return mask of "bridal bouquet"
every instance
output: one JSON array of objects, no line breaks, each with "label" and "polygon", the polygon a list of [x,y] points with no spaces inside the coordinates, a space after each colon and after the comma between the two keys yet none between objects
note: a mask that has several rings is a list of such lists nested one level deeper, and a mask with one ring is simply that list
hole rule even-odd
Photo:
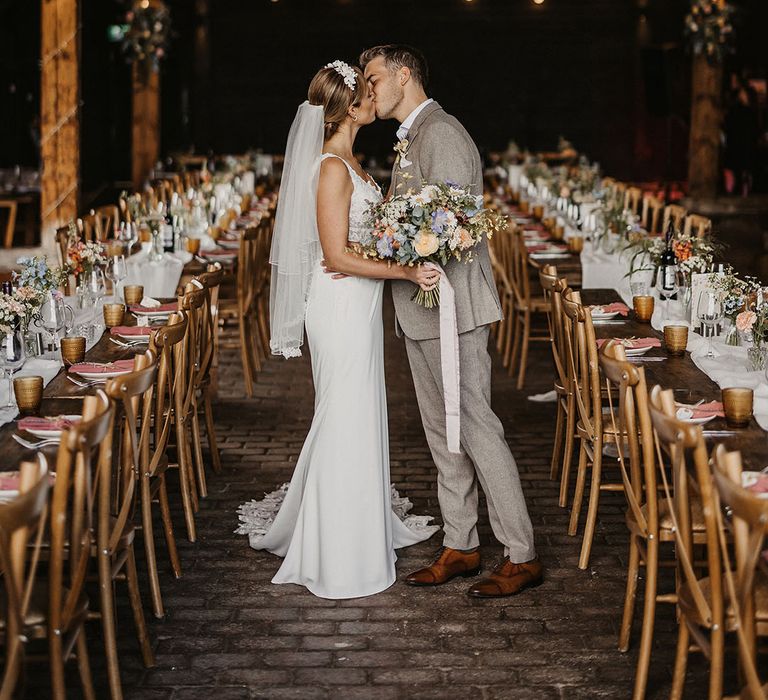
[{"label": "bridal bouquet", "polygon": [[[483,197],[472,195],[468,190],[450,182],[423,186],[420,192],[399,194],[370,207],[369,211],[370,235],[361,242],[360,249],[364,257],[392,261],[399,265],[415,265],[429,262],[443,266],[451,259],[467,262],[471,261],[474,247],[480,243],[484,235],[489,238],[505,224],[504,217],[493,211],[483,208]],[[439,304],[439,290],[425,291],[418,289],[412,299],[426,308],[433,308]]]}]

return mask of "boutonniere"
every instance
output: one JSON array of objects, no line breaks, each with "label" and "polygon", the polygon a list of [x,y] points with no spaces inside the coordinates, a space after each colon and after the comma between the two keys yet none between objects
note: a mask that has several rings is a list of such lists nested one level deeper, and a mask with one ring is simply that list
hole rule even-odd
[{"label": "boutonniere", "polygon": [[403,168],[412,165],[411,161],[407,160],[407,152],[411,142],[406,138],[404,138],[395,144],[394,149],[398,155],[397,157],[396,164]]}]

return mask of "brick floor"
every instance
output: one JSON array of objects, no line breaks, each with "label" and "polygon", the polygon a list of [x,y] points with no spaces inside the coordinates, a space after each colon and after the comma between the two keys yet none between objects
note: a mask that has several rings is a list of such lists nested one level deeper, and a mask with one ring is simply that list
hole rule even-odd
[{"label": "brick floor", "polygon": [[[541,351],[532,358],[527,389],[517,393],[494,355],[493,402],[506,427],[508,439],[519,466],[541,557],[547,568],[545,585],[517,597],[490,601],[470,600],[465,594],[465,579],[434,589],[412,589],[399,582],[379,595],[359,600],[329,601],[315,598],[301,587],[269,583],[280,562],[275,556],[249,549],[246,538],[234,535],[237,505],[288,480],[311,419],[313,398],[309,359],[267,361],[252,400],[243,399],[240,369],[235,355],[225,355],[216,419],[224,466],[223,474],[209,478],[210,493],[198,513],[199,541],[193,545],[183,541],[178,499],[174,498],[184,572],[176,582],[167,573],[162,581],[168,613],[165,620],[150,622],[157,658],[156,668],[142,669],[126,608],[120,611],[120,643],[126,696],[139,700],[226,700],[238,698],[298,699],[481,698],[628,698],[634,673],[635,653],[621,654],[616,649],[623,590],[626,544],[621,497],[607,495],[602,505],[590,570],[577,569],[579,539],[566,536],[568,512],[557,506],[558,485],[548,479],[554,405],[528,402],[526,396],[552,387],[549,358]],[[422,431],[402,341],[387,333],[386,352],[393,482],[415,502],[415,511],[439,516],[434,470]],[[660,606],[648,698],[668,696],[675,625],[671,607]],[[400,552],[399,576],[431,559],[440,542],[440,537]],[[693,655],[690,665],[686,697],[703,697],[707,666]],[[483,504],[481,531],[484,568],[490,569],[501,556],[501,548],[492,540]],[[91,628],[90,643],[102,698],[107,697],[99,651],[98,624]],[[70,674],[70,688],[77,689],[76,675]]]}]

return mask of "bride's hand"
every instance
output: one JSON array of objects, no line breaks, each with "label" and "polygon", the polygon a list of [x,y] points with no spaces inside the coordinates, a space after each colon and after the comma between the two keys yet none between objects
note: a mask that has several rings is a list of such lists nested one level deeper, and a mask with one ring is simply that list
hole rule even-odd
[{"label": "bride's hand", "polygon": [[428,268],[423,265],[417,265],[417,266],[406,268],[409,280],[420,287],[424,291],[431,291],[437,287],[439,283],[441,273],[437,270],[432,268]]},{"label": "bride's hand", "polygon": [[340,279],[344,279],[349,276],[343,273],[339,273],[332,269],[327,265],[325,260],[323,259],[321,263],[324,271],[326,274],[330,274],[334,280]]}]

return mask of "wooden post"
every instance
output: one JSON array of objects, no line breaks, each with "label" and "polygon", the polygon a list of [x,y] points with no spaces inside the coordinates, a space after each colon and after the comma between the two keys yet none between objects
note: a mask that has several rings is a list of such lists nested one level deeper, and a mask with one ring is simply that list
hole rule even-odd
[{"label": "wooden post", "polygon": [[42,0],[41,21],[41,211],[43,246],[52,245],[55,230],[77,216],[80,178],[80,107],[79,84],[79,0]]},{"label": "wooden post", "polygon": [[[692,97],[689,145],[689,167],[688,172],[689,194],[692,198],[703,198],[714,197],[717,193],[719,177],[719,152],[722,117],[722,87],[723,71],[721,63],[709,63],[703,55],[696,55],[693,60],[692,75]],[[720,7],[724,7],[726,0],[717,0]]]},{"label": "wooden post", "polygon": [[132,178],[134,185],[137,189],[142,186],[143,182],[158,160],[160,149],[160,77],[158,72],[152,71],[145,73],[142,66],[134,63],[132,73],[133,90],[132,111]]}]

